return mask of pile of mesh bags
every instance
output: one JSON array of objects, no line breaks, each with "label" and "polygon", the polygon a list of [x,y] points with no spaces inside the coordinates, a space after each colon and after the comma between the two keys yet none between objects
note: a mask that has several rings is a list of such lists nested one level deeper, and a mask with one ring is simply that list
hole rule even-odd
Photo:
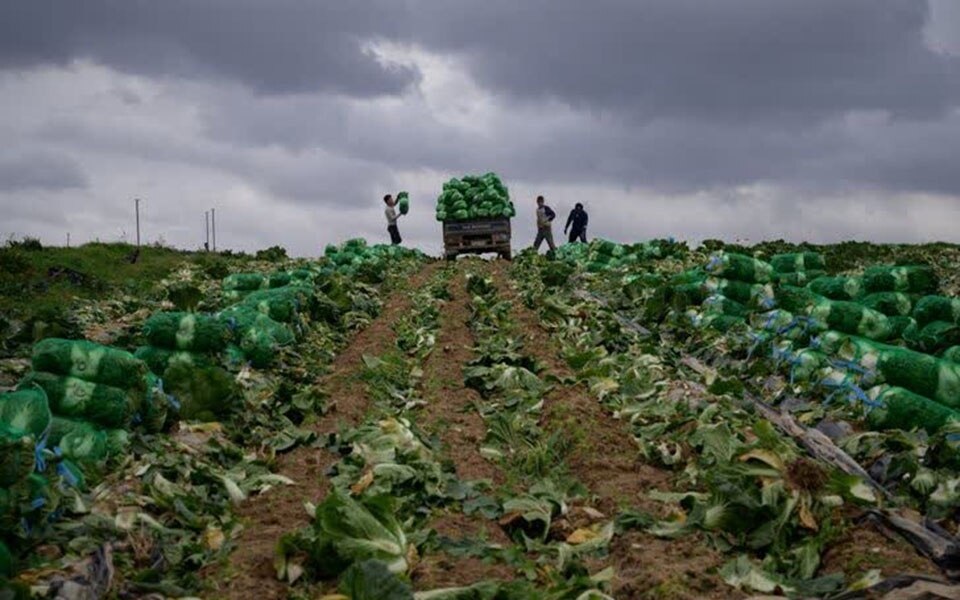
[{"label": "pile of mesh bags", "polygon": [[661,252],[659,247],[656,243],[648,242],[633,244],[621,244],[603,239],[597,238],[586,244],[566,244],[557,249],[556,258],[573,263],[581,264],[587,271],[596,273],[614,269],[629,267],[648,259],[661,257]]},{"label": "pile of mesh bags", "polygon": [[164,391],[160,380],[148,370],[147,365],[129,352],[83,340],[49,338],[35,344],[32,356],[32,370],[19,384],[18,389],[39,389],[44,392],[54,419],[48,441],[50,447],[59,445],[67,457],[76,460],[100,460],[110,455],[122,452],[130,429],[138,425],[148,431],[161,431],[168,422],[172,401]]},{"label": "pile of mesh bags", "polygon": [[[47,448],[53,419],[45,394],[41,389],[34,388],[0,394],[0,580],[14,571],[15,551],[25,542],[42,536],[59,507],[65,485],[80,483],[76,468]],[[13,547],[9,548],[5,542],[13,542]]]},{"label": "pile of mesh bags", "polygon": [[802,286],[819,277],[826,275],[824,258],[821,254],[813,252],[799,252],[778,254],[771,257],[770,264],[774,270],[773,279],[776,283],[797,286]]},{"label": "pile of mesh bags", "polygon": [[255,291],[282,287],[294,284],[312,284],[317,277],[323,275],[322,271],[310,269],[296,269],[291,271],[279,271],[265,274],[252,272],[231,274],[224,278],[222,285],[224,299],[229,302],[239,301]]},{"label": "pile of mesh bags", "polygon": [[458,179],[454,178],[443,184],[442,192],[438,198],[436,208],[436,219],[441,222],[491,218],[511,218],[515,216],[516,210],[509,197],[508,189],[495,173],[490,172],[483,175],[466,175]]},{"label": "pile of mesh bags", "polygon": [[771,310],[774,306],[774,289],[772,284],[774,277],[774,270],[771,264],[753,257],[729,252],[719,252],[712,255],[704,267],[705,278],[699,284],[704,297],[700,312],[692,311],[691,316],[698,324],[715,328],[723,331],[746,322],[746,317],[754,312]]},{"label": "pile of mesh bags", "polygon": [[145,362],[153,374],[162,380],[164,390],[176,398],[179,417],[190,420],[214,420],[228,413],[237,398],[231,376],[219,366],[219,356],[233,339],[233,333],[225,322],[213,315],[182,312],[159,312],[148,318],[143,327],[143,335],[148,344],[137,349],[135,356]]}]

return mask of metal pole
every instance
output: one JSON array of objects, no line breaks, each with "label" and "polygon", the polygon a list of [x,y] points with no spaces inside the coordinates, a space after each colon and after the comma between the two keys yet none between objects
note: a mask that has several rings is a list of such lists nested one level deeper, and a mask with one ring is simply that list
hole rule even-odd
[{"label": "metal pole", "polygon": [[210,251],[210,216],[209,211],[205,211],[205,225],[206,235],[205,250]]},{"label": "metal pole", "polygon": [[67,248],[70,248],[70,234],[68,231],[66,239],[67,243]]},{"label": "metal pole", "polygon": [[211,214],[212,243],[213,251],[216,252],[216,234],[215,213],[215,209],[212,208],[210,212]]},{"label": "metal pole", "polygon": [[136,231],[137,247],[140,247],[141,242],[140,235],[140,229],[139,206],[140,200],[138,197],[135,201],[136,223]]}]

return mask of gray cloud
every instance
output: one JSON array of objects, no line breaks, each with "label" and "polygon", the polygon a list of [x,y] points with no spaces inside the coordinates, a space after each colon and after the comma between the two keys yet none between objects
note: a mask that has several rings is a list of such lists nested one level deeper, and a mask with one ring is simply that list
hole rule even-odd
[{"label": "gray cloud", "polygon": [[[86,3],[17,0],[0,5],[0,132],[9,147],[36,149],[26,157],[0,159],[0,200],[18,229],[36,228],[59,242],[65,229],[107,239],[129,229],[129,198],[144,196],[150,234],[180,245],[197,245],[203,206],[222,209],[223,244],[248,249],[280,243],[301,254],[313,254],[325,243],[355,236],[385,239],[380,198],[386,191],[411,190],[415,210],[401,224],[407,241],[436,251],[439,233],[431,209],[441,182],[449,176],[493,170],[504,176],[519,206],[517,243],[529,243],[533,196],[543,191],[562,213],[579,200],[591,207],[594,234],[625,240],[664,235],[689,238],[786,237],[824,241],[846,237],[917,240],[951,236],[960,196],[960,173],[952,163],[960,148],[960,82],[957,10],[911,0],[730,0],[560,1],[359,0],[347,3],[228,0],[92,0]],[[65,220],[30,206],[83,207]]]},{"label": "gray cloud", "polygon": [[386,0],[352,0],[346,3],[240,0],[165,0],[158,2],[143,0],[11,0],[0,5],[0,67],[25,68],[40,64],[67,64],[77,58],[89,58],[122,71],[155,76],[164,75],[237,80],[264,94],[326,91],[362,96],[398,93],[418,79],[414,69],[382,66],[363,46],[365,41],[377,37],[400,17],[400,5]]},{"label": "gray cloud", "polygon": [[45,190],[66,190],[87,187],[87,178],[79,166],[71,157],[47,153],[38,152],[6,158],[0,157],[0,191]]},{"label": "gray cloud", "polygon": [[926,3],[913,0],[727,0],[719,3],[696,0],[600,0],[588,3],[579,2],[490,0],[452,3],[423,0],[417,7],[431,16],[419,22],[418,37],[436,49],[462,54],[481,83],[508,94],[533,101],[554,97],[589,110],[622,109],[642,119],[670,116],[690,116],[739,121],[773,121],[780,127],[803,128],[810,118],[829,116],[848,110],[884,109],[908,117],[934,117],[960,100],[960,59],[931,51],[922,35],[930,11]]}]

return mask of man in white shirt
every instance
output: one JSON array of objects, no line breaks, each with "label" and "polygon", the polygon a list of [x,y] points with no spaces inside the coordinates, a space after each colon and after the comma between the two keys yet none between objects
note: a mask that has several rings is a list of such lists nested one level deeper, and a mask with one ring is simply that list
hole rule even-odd
[{"label": "man in white shirt", "polygon": [[390,194],[383,197],[386,205],[385,214],[388,225],[387,229],[390,235],[392,245],[399,245],[402,241],[397,225],[397,221],[400,215],[397,212],[395,208],[396,202]]},{"label": "man in white shirt", "polygon": [[552,233],[552,222],[556,216],[554,211],[545,204],[544,196],[537,196],[537,203],[536,217],[537,221],[537,233],[534,244],[534,249],[537,250],[545,239],[551,252],[555,250],[555,246]]}]

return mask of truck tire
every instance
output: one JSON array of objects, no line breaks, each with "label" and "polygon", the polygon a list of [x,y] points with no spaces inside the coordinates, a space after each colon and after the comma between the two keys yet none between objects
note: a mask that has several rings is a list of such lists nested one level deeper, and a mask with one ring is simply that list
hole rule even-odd
[{"label": "truck tire", "polygon": [[512,255],[510,249],[499,252],[499,256],[504,260],[511,261],[512,259]]}]

